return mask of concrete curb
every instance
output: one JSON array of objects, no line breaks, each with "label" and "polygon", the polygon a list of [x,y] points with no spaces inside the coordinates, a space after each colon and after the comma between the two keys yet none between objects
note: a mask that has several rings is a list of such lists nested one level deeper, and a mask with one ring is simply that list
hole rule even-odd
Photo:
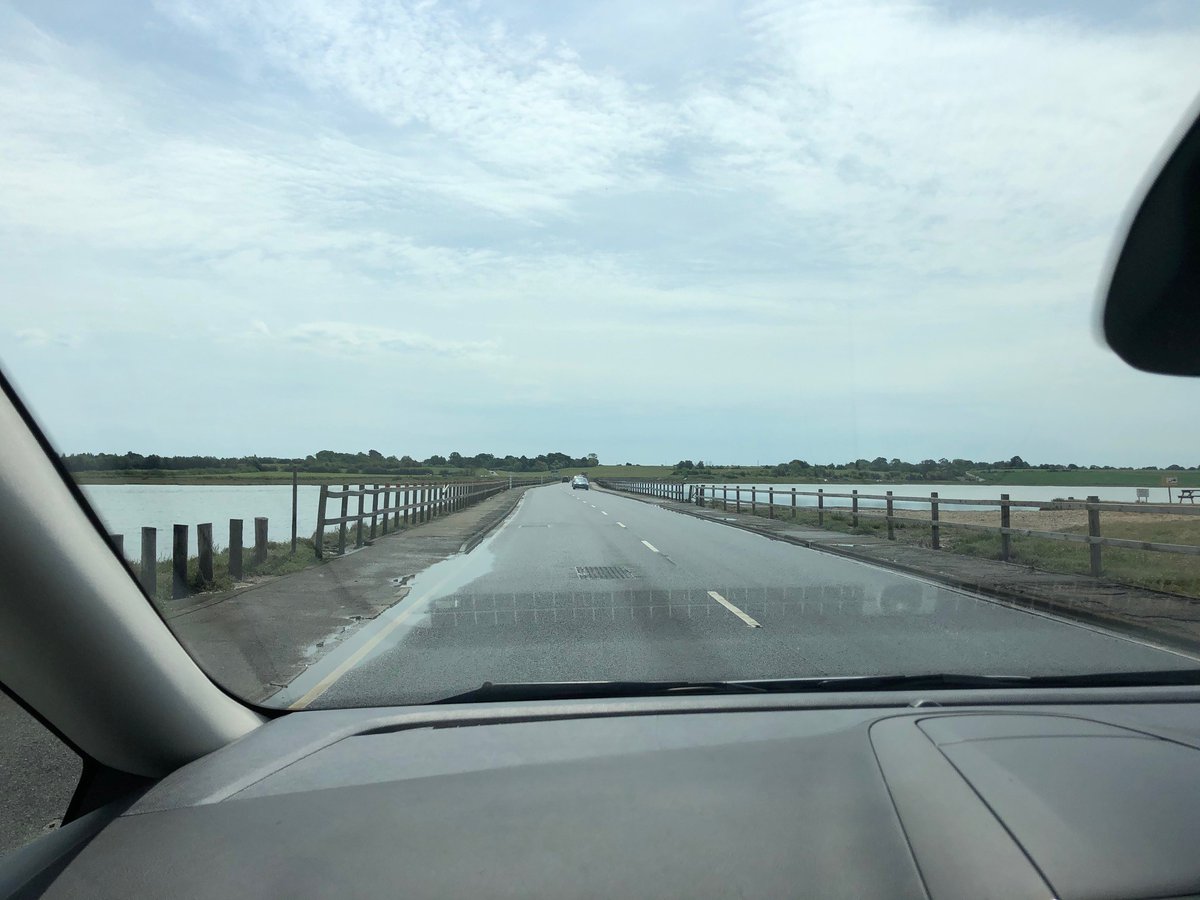
[{"label": "concrete curb", "polygon": [[[1135,637],[1163,647],[1188,653],[1200,652],[1200,639],[1193,639],[1165,629],[1115,616],[1108,616],[1070,604],[1006,589],[1002,586],[963,579],[952,575],[852,551],[820,541],[813,541],[753,526],[747,523],[716,518],[673,505],[666,505],[657,498],[645,498],[639,495],[602,487],[601,490],[705,521],[734,528],[771,539],[882,568],[896,571],[949,587],[970,592],[1021,610],[1047,614],[1078,621],[1118,634]],[[1177,600],[1200,602],[1180,595],[1141,589]]]}]

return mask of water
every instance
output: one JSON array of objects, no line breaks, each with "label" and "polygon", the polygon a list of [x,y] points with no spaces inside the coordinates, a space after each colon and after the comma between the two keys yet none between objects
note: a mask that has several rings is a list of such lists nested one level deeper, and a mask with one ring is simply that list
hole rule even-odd
[{"label": "water", "polygon": [[[875,483],[865,484],[796,483],[767,485],[731,484],[729,498],[733,501],[733,487],[742,487],[742,503],[749,503],[749,487],[757,487],[759,502],[766,502],[768,488],[775,488],[777,504],[790,502],[790,496],[782,500],[779,495],[791,490],[816,492],[823,489],[826,494],[848,494],[855,489],[861,494],[883,495],[889,489],[897,496],[928,497],[931,491],[937,491],[942,498],[991,500],[993,505],[953,505],[956,510],[992,510],[1001,493],[1007,493],[1013,501],[1045,501],[1070,498],[1081,500],[1093,495],[1104,501],[1135,503],[1137,498],[1135,487],[1043,486],[902,483],[892,484]],[[1164,487],[1149,488],[1151,503],[1168,503],[1168,489]],[[928,510],[929,504],[896,500],[893,505],[897,508]],[[817,497],[797,495],[797,506],[816,507]],[[880,508],[885,506],[886,500],[859,500],[860,508]],[[848,506],[851,500],[838,498],[826,502],[831,505]],[[705,484],[707,489],[716,488],[714,497],[720,499],[722,484]]]},{"label": "water", "polygon": [[[243,518],[243,542],[247,547],[254,543],[254,517],[268,517],[268,540],[287,541],[291,537],[292,485],[147,485],[100,484],[82,486],[83,491],[111,534],[123,534],[126,555],[133,558],[139,555],[141,527],[158,528],[157,552],[159,559],[169,559],[172,551],[172,528],[175,523],[189,525],[189,555],[197,554],[196,527],[197,523],[212,523],[214,548],[222,549],[228,546],[228,523],[231,518]],[[301,537],[311,536],[315,529],[319,486],[299,485],[297,502],[297,534]]]},{"label": "water", "polygon": [[[253,518],[267,516],[269,541],[290,540],[291,506],[291,485],[84,485],[82,489],[111,533],[124,534],[126,554],[134,558],[139,552],[141,527],[146,526],[158,528],[158,555],[162,560],[171,557],[172,527],[176,523],[189,525],[189,554],[196,554],[196,523],[212,522],[215,548],[222,549],[228,545],[228,519],[244,519],[244,544],[253,544]],[[890,489],[898,496],[927,496],[932,489],[949,498],[997,500],[1003,490],[1014,500],[1049,501],[1057,498],[1098,496],[1103,500],[1135,502],[1137,490],[1133,487],[949,485],[905,484],[839,484],[792,483],[774,485],[777,503],[787,503],[779,495],[793,489],[814,492],[822,488],[828,493],[847,493],[856,488],[862,493],[881,494]],[[319,486],[301,485],[298,490],[298,536],[307,537],[315,530]],[[749,503],[748,487],[758,487],[758,498],[765,503],[768,486],[741,484],[743,503]],[[1167,488],[1150,488],[1150,502],[1167,503]],[[896,508],[928,509],[928,505],[896,500]],[[797,496],[797,506],[816,506],[816,497]],[[883,507],[884,501],[860,500],[861,508]],[[994,507],[955,505],[955,510],[988,509]],[[849,500],[830,500],[831,505],[849,505]],[[715,496],[720,497],[719,484]]]}]

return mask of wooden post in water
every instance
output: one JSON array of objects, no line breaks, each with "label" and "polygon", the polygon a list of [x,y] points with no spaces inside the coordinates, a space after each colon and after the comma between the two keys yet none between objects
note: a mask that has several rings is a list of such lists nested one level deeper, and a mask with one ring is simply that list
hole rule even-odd
[{"label": "wooden post in water", "polygon": [[889,490],[886,493],[887,540],[895,540],[893,517],[894,513],[893,502],[893,491]]},{"label": "wooden post in water", "polygon": [[328,496],[328,485],[323,482],[320,486],[319,493],[316,528],[314,537],[315,553],[317,559],[323,559],[323,549],[324,531],[326,515],[326,507]]},{"label": "wooden post in water", "polygon": [[[1007,529],[1011,527],[1011,515],[1010,508],[1008,503],[1010,495],[1004,492],[1001,496],[1001,529]],[[1011,557],[1011,535],[1002,531],[1001,538],[1001,553],[1000,557],[1002,561],[1009,561]]]},{"label": "wooden post in water", "polygon": [[290,552],[294,555],[296,553],[297,543],[298,501],[298,472],[294,469],[292,475],[292,507]]},{"label": "wooden post in water", "polygon": [[268,517],[255,517],[254,521],[255,533],[255,541],[253,554],[253,558],[256,565],[263,565],[267,562],[268,546]]},{"label": "wooden post in water", "polygon": [[338,545],[338,555],[344,555],[346,547],[346,521],[349,509],[348,504],[349,500],[348,493],[350,489],[350,484],[343,484],[343,494],[341,500]]},{"label": "wooden post in water", "polygon": [[[1101,538],[1100,523],[1100,510],[1098,505],[1100,501],[1098,496],[1090,496],[1087,498],[1088,506],[1087,513],[1089,538],[1097,539]],[[1102,544],[1092,541],[1089,545],[1090,555],[1090,568],[1092,576],[1099,577],[1102,573]]]},{"label": "wooden post in water", "polygon": [[824,502],[823,489],[818,489],[818,526],[823,528],[824,520]]},{"label": "wooden post in water", "polygon": [[[240,581],[243,577],[243,520],[231,518],[229,522],[228,569],[230,577],[235,581]],[[318,557],[320,554],[320,546],[318,542]]]},{"label": "wooden post in water", "polygon": [[199,523],[197,527],[198,565],[199,576],[205,587],[210,585],[214,582],[213,569],[213,556],[212,523]]},{"label": "wooden post in water", "polygon": [[181,599],[188,596],[187,573],[188,539],[188,525],[176,524],[173,527],[172,566],[172,586],[171,595],[172,599]]},{"label": "wooden post in water", "polygon": [[852,489],[852,527],[857,528],[859,524],[858,493],[857,489]]},{"label": "wooden post in water", "polygon": [[932,549],[936,550],[940,550],[940,537],[938,492],[934,491],[931,494],[930,508],[931,528],[931,541]]},{"label": "wooden post in water", "polygon": [[140,583],[143,589],[149,597],[155,598],[157,593],[157,560],[156,543],[157,529],[152,527],[141,527],[141,552]]}]

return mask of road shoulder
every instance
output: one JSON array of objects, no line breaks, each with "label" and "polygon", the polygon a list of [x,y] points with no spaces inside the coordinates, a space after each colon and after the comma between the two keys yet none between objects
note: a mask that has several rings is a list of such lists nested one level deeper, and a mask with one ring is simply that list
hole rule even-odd
[{"label": "road shoulder", "polygon": [[247,589],[201,596],[177,605],[164,603],[162,613],[171,629],[206,672],[226,690],[251,702],[260,703],[284,686],[364,622],[371,620],[407,597],[409,583],[418,574],[441,560],[471,549],[512,512],[528,488],[523,487],[504,492],[468,508],[380,538],[358,550],[292,574],[262,582]]}]

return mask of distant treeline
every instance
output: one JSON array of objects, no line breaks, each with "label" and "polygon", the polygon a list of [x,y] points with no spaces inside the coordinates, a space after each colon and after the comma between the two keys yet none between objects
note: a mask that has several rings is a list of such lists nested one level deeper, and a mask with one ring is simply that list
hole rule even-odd
[{"label": "distant treeline", "polygon": [[[921,481],[973,480],[988,472],[1011,470],[1077,471],[1081,470],[1106,471],[1123,468],[1110,466],[1044,463],[1033,465],[1016,455],[1009,459],[994,461],[976,461],[960,458],[927,459],[914,463],[895,458],[878,457],[872,460],[863,458],[843,463],[814,464],[798,459],[775,465],[748,467],[720,467],[719,473],[703,461],[681,460],[675,467],[675,474],[702,477],[714,477],[731,469],[749,474],[780,477],[803,476],[806,480],[829,478],[842,480]],[[1167,471],[1191,471],[1197,468],[1173,464],[1160,468]],[[1147,470],[1161,467],[1147,465]]]},{"label": "distant treeline", "polygon": [[353,453],[323,450],[302,458],[260,457],[166,456],[128,452],[123,454],[95,453],[64,454],[61,459],[70,472],[148,471],[226,473],[292,471],[320,473],[399,475],[431,475],[434,469],[451,468],[465,470],[485,469],[518,472],[550,471],[554,469],[591,467],[599,464],[595,453],[576,458],[560,452],[540,454],[534,457],[482,453],[467,457],[455,451],[447,456],[433,455],[420,461],[408,455],[386,456],[375,450]]}]

